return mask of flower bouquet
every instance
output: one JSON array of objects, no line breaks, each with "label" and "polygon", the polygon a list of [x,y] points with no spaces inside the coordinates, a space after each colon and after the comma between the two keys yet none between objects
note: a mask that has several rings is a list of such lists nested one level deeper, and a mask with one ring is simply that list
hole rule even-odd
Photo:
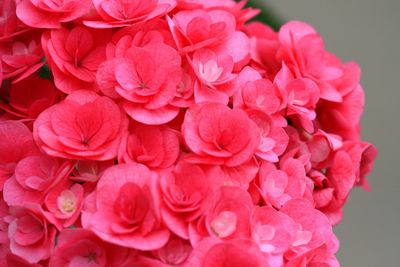
[{"label": "flower bouquet", "polygon": [[373,145],[360,140],[360,119],[364,104],[364,94],[360,84],[360,67],[354,62],[344,63],[324,48],[323,40],[312,26],[298,21],[288,22],[277,32],[267,25],[252,20],[260,10],[246,6],[246,1],[211,0],[2,0],[0,4],[0,179],[0,266],[107,267],[159,266],[206,267],[251,267],[340,266],[335,257],[339,244],[331,228],[342,219],[342,209],[353,186],[368,188],[366,176],[371,170],[377,151]]}]

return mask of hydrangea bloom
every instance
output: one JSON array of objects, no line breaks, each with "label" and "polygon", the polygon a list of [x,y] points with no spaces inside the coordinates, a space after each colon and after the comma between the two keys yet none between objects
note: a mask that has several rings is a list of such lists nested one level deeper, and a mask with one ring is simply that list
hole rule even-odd
[{"label": "hydrangea bloom", "polygon": [[188,148],[194,153],[189,155],[190,160],[203,163],[223,165],[234,167],[249,161],[254,154],[260,142],[260,136],[255,124],[242,109],[231,109],[223,104],[205,103],[201,103],[193,106],[187,111],[182,127],[182,133]]},{"label": "hydrangea bloom", "polygon": [[[33,121],[37,118],[40,113],[51,106],[55,104],[59,97],[60,93],[55,87],[53,83],[33,74],[22,81],[13,84],[4,90],[5,97],[9,99],[7,102],[0,102],[1,108],[7,112],[10,116],[16,120]],[[33,84],[37,85],[34,87],[30,86]]]},{"label": "hydrangea bloom", "polygon": [[312,26],[300,21],[288,22],[277,32],[260,22],[249,22],[259,11],[245,6],[247,1],[219,0],[92,0],[3,0],[0,7],[0,266],[57,267],[61,266],[160,267],[178,266],[183,267],[269,267],[340,266],[334,254],[339,250],[339,243],[332,229],[343,218],[343,208],[354,186],[369,188],[366,176],[371,172],[378,149],[360,138],[360,122],[365,100],[360,82],[361,70],[355,62],[344,63],[325,49],[322,38]]},{"label": "hydrangea bloom", "polygon": [[17,5],[16,13],[19,19],[25,24],[35,28],[60,28],[62,23],[73,21],[85,15],[90,9],[92,4],[90,0],[86,0],[82,1],[78,0],[65,0],[51,1],[41,0],[37,1],[33,0],[20,0]]},{"label": "hydrangea bloom", "polygon": [[122,246],[143,250],[152,250],[160,248],[165,245],[168,240],[170,233],[161,223],[157,209],[159,205],[158,199],[155,195],[154,190],[156,175],[147,169],[145,166],[137,164],[124,164],[126,165],[116,166],[108,169],[100,179],[94,192],[88,196],[82,219],[83,227],[91,230],[103,239],[112,243]]},{"label": "hydrangea bloom", "polygon": [[3,79],[13,78],[13,83],[20,81],[32,74],[42,67],[45,63],[41,61],[43,55],[43,51],[40,42],[40,33],[32,31],[19,36],[13,37],[13,41],[5,40],[0,43],[0,60],[2,64]]},{"label": "hydrangea bloom", "polygon": [[100,96],[90,91],[81,90],[70,95],[61,102],[51,107],[40,114],[34,124],[34,137],[39,147],[50,155],[71,159],[82,159],[105,160],[111,159],[116,157],[122,136],[124,136],[127,130],[127,120],[118,105],[108,98]]},{"label": "hydrangea bloom", "polygon": [[49,31],[42,35],[42,45],[47,59],[51,67],[54,78],[55,85],[62,91],[69,94],[74,90],[91,90],[98,91],[95,81],[96,74],[99,64],[105,60],[105,46],[104,35],[107,35],[107,32],[90,31],[87,29],[78,26],[69,31],[65,28]]}]

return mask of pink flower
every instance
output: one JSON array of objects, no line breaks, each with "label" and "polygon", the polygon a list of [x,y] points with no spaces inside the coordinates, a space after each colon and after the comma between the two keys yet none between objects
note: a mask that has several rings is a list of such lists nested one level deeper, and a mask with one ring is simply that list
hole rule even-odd
[{"label": "pink flower", "polygon": [[361,69],[359,65],[355,62],[348,62],[341,65],[340,66],[341,69],[343,73],[343,75],[338,78],[337,79],[332,81],[335,87],[339,92],[342,96],[342,97],[347,95],[349,93],[354,90],[359,86],[360,86],[361,74]]},{"label": "pink flower", "polygon": [[51,257],[49,263],[49,267],[70,266],[75,266],[88,267],[97,266],[106,267],[104,266],[116,267],[121,266],[130,259],[131,255],[130,251],[126,248],[121,247],[106,243],[99,239],[95,234],[90,231],[82,229],[64,229],[58,236],[57,245],[54,252]]},{"label": "pink flower", "polygon": [[195,71],[200,81],[204,84],[211,87],[214,85],[216,86],[227,82],[236,77],[231,74],[233,67],[233,60],[229,55],[225,54],[215,54],[212,50],[206,49],[202,49],[197,51],[193,55],[193,61],[192,63]]},{"label": "pink flower", "polygon": [[248,24],[244,25],[244,32],[249,36],[250,40],[250,53],[252,61],[252,65],[258,70],[262,72],[266,77],[272,80],[281,67],[281,63],[279,60],[275,60],[280,46],[278,35],[272,28],[259,22],[255,21]]},{"label": "pink flower", "polygon": [[301,78],[295,79],[293,75],[285,64],[283,62],[282,68],[275,78],[274,82],[282,93],[284,97],[284,106],[286,106],[286,116],[294,121],[293,122],[304,128],[306,131],[311,132],[314,130],[313,121],[316,117],[316,113],[315,111],[316,105],[319,99],[319,90],[316,84],[312,80],[305,78]]},{"label": "pink flower", "polygon": [[2,63],[0,60],[0,87],[1,87],[3,80],[3,72],[2,67]]},{"label": "pink flower", "polygon": [[313,193],[317,208],[324,212],[329,218],[332,224],[337,224],[342,218],[342,208],[346,201],[348,196],[356,181],[356,172],[350,157],[346,152],[339,150],[341,151],[336,152],[333,158],[333,163],[326,174],[326,178],[322,173],[318,176],[314,177],[314,182],[316,187]]},{"label": "pink flower", "polygon": [[175,118],[178,114],[179,108],[169,105],[174,97],[177,86],[181,78],[181,59],[176,50],[171,47],[161,43],[156,44],[150,44],[142,48],[134,47],[126,50],[124,58],[117,58],[106,62],[101,65],[97,73],[97,80],[103,93],[109,96],[114,97],[118,96],[124,98],[123,105],[126,112],[135,120],[144,124],[157,125],[163,124],[168,122]]},{"label": "pink flower", "polygon": [[149,126],[135,123],[131,125],[130,132],[127,138],[124,138],[121,144],[118,157],[120,163],[129,162],[134,162],[141,163],[150,168],[159,168],[161,169],[171,167],[177,159],[180,151],[179,142],[177,135],[173,130],[165,126]]},{"label": "pink flower", "polygon": [[311,155],[309,147],[307,145],[307,138],[310,135],[304,131],[300,131],[292,126],[286,126],[285,130],[289,137],[289,142],[285,153],[281,156],[281,160],[284,161],[287,159],[291,158],[299,160],[303,164],[307,174],[312,168]]},{"label": "pink flower", "polygon": [[27,157],[18,162],[16,166],[14,176],[6,181],[4,188],[4,200],[11,206],[16,206],[28,204],[42,204],[47,194],[56,186],[60,183],[66,180],[68,175],[72,169],[73,166],[71,162],[59,160],[58,159],[49,157],[45,155],[33,156]]},{"label": "pink flower", "polygon": [[355,89],[343,97],[343,101],[341,103],[337,103],[325,101],[321,101],[318,105],[316,111],[318,115],[317,120],[323,130],[327,132],[339,135],[343,138],[356,141],[360,139],[360,125],[361,116],[364,110],[365,96],[361,86],[357,86]]},{"label": "pink flower", "polygon": [[105,48],[105,38],[109,32],[92,31],[80,26],[78,26],[69,31],[65,28],[45,32],[42,37],[42,45],[54,77],[55,84],[58,89],[68,94],[76,90],[82,90],[84,89],[98,91],[95,83],[96,79],[96,72],[100,64],[106,59]]},{"label": "pink flower", "polygon": [[316,266],[337,267],[341,267],[338,261],[334,255],[338,250],[339,246],[339,242],[333,234],[330,240],[329,239],[327,244],[326,244],[299,256],[291,259],[286,263],[285,267],[311,266]]},{"label": "pink flower", "polygon": [[171,34],[169,30],[167,22],[163,19],[155,19],[150,21],[137,24],[127,27],[122,28],[113,34],[111,41],[107,45],[107,59],[111,59],[121,57],[125,57],[126,52],[131,48],[138,47],[144,47],[151,44],[156,44],[163,43],[172,47],[175,47],[175,45]]},{"label": "pink flower", "polygon": [[43,267],[43,265],[38,263],[32,264],[29,263],[29,262],[22,258],[11,253],[7,253],[9,254],[5,255],[5,262],[0,262],[0,263],[5,264],[1,266],[10,266],[27,267]]},{"label": "pink flower", "polygon": [[254,180],[258,173],[259,169],[259,165],[256,159],[254,158],[238,166],[231,167],[224,165],[220,166],[222,173],[221,175],[223,178],[224,185],[237,186],[241,187],[246,190],[249,188],[251,182]]},{"label": "pink flower", "polygon": [[278,32],[258,22],[247,23],[260,11],[249,7],[246,0],[0,0],[0,266],[48,267],[172,267],[340,267],[335,255],[340,245],[331,228],[341,220],[343,208],[353,187],[360,185],[368,189],[366,177],[371,171],[378,150],[360,138],[360,120],[364,104],[364,94],[360,85],[361,69],[355,62],[344,63],[325,49],[323,40],[311,25],[296,21],[287,22]]},{"label": "pink flower", "polygon": [[259,183],[263,198],[266,202],[279,209],[287,202],[292,199],[302,198],[306,190],[306,176],[304,166],[299,160],[289,158],[285,161],[281,163],[280,169],[276,169],[275,165],[267,162],[263,162],[260,169],[259,177],[260,181]]},{"label": "pink flower", "polygon": [[280,211],[292,218],[292,219],[297,225],[297,231],[295,231],[295,238],[291,245],[291,249],[285,253],[285,258],[290,259],[299,256],[330,242],[335,237],[332,231],[331,225],[327,217],[321,212],[313,208],[311,203],[305,200],[295,199],[287,202]]},{"label": "pink flower", "polygon": [[21,21],[30,26],[36,28],[60,28],[62,23],[75,20],[87,13],[90,9],[92,4],[90,0],[58,0],[49,2],[45,0],[20,0],[17,4],[16,14]]},{"label": "pink flower", "polygon": [[289,138],[287,134],[283,128],[279,126],[279,121],[275,120],[270,116],[258,110],[248,110],[249,117],[257,124],[260,134],[260,142],[256,155],[262,159],[271,162],[278,162],[279,160],[278,156],[283,154],[288,144]]},{"label": "pink flower", "polygon": [[223,266],[238,267],[259,267],[266,266],[266,257],[261,252],[256,244],[249,240],[236,240],[228,242],[219,242],[207,237],[200,243],[194,251],[188,261],[186,266],[223,267]]},{"label": "pink flower", "polygon": [[245,112],[239,109],[231,109],[221,104],[213,103],[202,103],[192,106],[187,112],[182,127],[183,136],[187,145],[193,153],[190,158],[191,161],[214,164],[225,165],[229,167],[235,167],[248,161],[253,157],[260,140],[259,133],[256,125],[248,116]]},{"label": "pink flower", "polygon": [[168,242],[165,246],[160,249],[153,252],[157,258],[159,258],[161,262],[169,266],[182,266],[188,258],[192,251],[192,247],[188,241],[181,239],[177,237],[172,236]]},{"label": "pink flower", "polygon": [[121,246],[142,250],[151,250],[158,249],[165,245],[169,239],[170,233],[160,224],[158,207],[159,203],[157,194],[155,191],[155,174],[149,171],[144,165],[136,164],[124,164],[112,167],[107,170],[100,179],[94,192],[86,198],[86,206],[82,214],[82,223],[83,227],[92,231],[103,240]]},{"label": "pink flower", "polygon": [[176,0],[153,0],[145,1],[135,0],[126,2],[122,0],[93,0],[93,3],[99,16],[98,20],[84,20],[84,25],[95,28],[110,28],[128,26],[141,22],[145,22],[158,17],[161,17],[175,8],[176,4]]},{"label": "pink flower", "polygon": [[[224,186],[220,188],[213,198],[213,201],[204,220],[208,235],[222,239],[226,239],[249,238],[249,220],[253,204],[248,192],[239,187]],[[192,238],[194,237],[190,237],[193,244]]]},{"label": "pink flower", "polygon": [[274,209],[274,208],[265,206],[261,207],[256,206],[253,211],[251,218],[251,232],[252,238],[258,245],[263,252],[277,255],[282,254],[288,250],[295,238],[296,226],[294,222],[290,217],[283,213]]},{"label": "pink flower", "polygon": [[56,229],[47,222],[40,208],[35,206],[30,207],[13,207],[10,212],[11,214],[10,223],[8,229],[8,236],[10,240],[10,249],[12,253],[24,259],[32,264],[39,262],[40,260],[47,259],[50,257],[54,244],[56,233]]},{"label": "pink flower", "polygon": [[43,56],[43,52],[40,43],[40,35],[34,33],[30,34],[25,34],[23,38],[16,38],[16,40],[5,42],[0,42],[0,61],[2,61],[2,65],[3,79],[13,78],[13,84],[26,78],[35,72],[42,67],[46,63],[41,61]]},{"label": "pink flower", "polygon": [[80,160],[75,164],[75,168],[72,173],[73,176],[70,176],[70,179],[77,182],[82,182],[95,183],[97,182],[99,178],[105,170],[114,165],[114,160],[102,161],[90,161]]},{"label": "pink flower", "polygon": [[182,72],[182,78],[180,82],[177,86],[174,99],[172,100],[171,105],[178,107],[182,107],[185,108],[189,107],[195,103],[194,96],[194,92],[197,81],[197,78],[193,70],[193,69],[187,61],[183,61]]},{"label": "pink flower", "polygon": [[59,229],[67,228],[75,223],[80,215],[83,206],[84,192],[83,186],[78,183],[74,184],[70,181],[67,180],[57,186],[48,193],[44,202],[47,210],[44,214],[49,221]]},{"label": "pink flower", "polygon": [[33,140],[32,133],[23,123],[15,121],[0,121],[0,188],[2,191],[4,183],[14,174],[15,168],[18,162],[24,158],[30,156],[38,155],[39,152]]},{"label": "pink flower", "polygon": [[251,19],[261,12],[260,10],[255,8],[250,7],[244,8],[247,4],[247,0],[236,1],[230,0],[178,0],[178,4],[177,9],[180,10],[188,10],[199,9],[210,10],[217,9],[224,10],[230,13],[235,16],[237,23],[237,28],[240,29],[242,28],[244,23]]},{"label": "pink flower", "polygon": [[238,63],[246,59],[249,53],[249,41],[246,35],[242,32],[236,30],[236,24],[235,17],[229,12],[219,9],[207,11],[199,9],[193,9],[195,10],[177,12],[172,19],[168,18],[168,22],[172,33],[178,48],[184,53],[189,53],[202,48],[209,48],[213,50],[217,53],[224,53],[231,56],[234,63]]},{"label": "pink flower", "polygon": [[0,41],[9,40],[15,36],[23,33],[27,31],[28,30],[26,26],[17,19],[16,12],[16,4],[14,0],[3,0],[0,6],[0,17],[2,18],[0,21]]},{"label": "pink flower", "polygon": [[3,259],[2,258],[5,254],[9,252],[9,247],[8,228],[9,223],[8,219],[10,214],[9,213],[9,207],[5,202],[2,194],[0,194],[1,195],[0,204],[0,251],[0,263],[1,263]]},{"label": "pink flower", "polygon": [[72,159],[103,160],[111,159],[116,157],[121,138],[126,134],[127,123],[127,119],[116,104],[108,98],[99,96],[92,91],[75,91],[63,101],[42,112],[34,124],[34,138],[37,143],[48,155]]},{"label": "pink flower", "polygon": [[36,75],[33,75],[15,84],[11,85],[9,95],[9,101],[7,104],[0,102],[0,108],[3,108],[7,113],[16,117],[19,119],[23,119],[29,121],[36,119],[40,113],[49,107],[55,104],[58,97],[58,94],[52,82],[48,80],[45,80]]},{"label": "pink flower", "polygon": [[180,161],[170,172],[162,174],[160,178],[160,187],[162,194],[161,217],[170,230],[182,238],[188,239],[189,235],[188,231],[189,224],[197,219],[206,212],[212,195],[222,184],[222,181],[219,169],[213,166],[209,167],[201,166]]},{"label": "pink flower", "polygon": [[235,74],[232,74],[234,63],[232,57],[228,54],[217,54],[208,49],[202,49],[197,51],[193,54],[193,58],[191,62],[193,69],[196,74],[199,82],[195,84],[194,91],[195,103],[206,102],[214,102],[221,103],[226,105],[229,101],[229,98],[234,94],[235,90],[233,82],[236,76]]},{"label": "pink flower", "polygon": [[[236,81],[238,89],[233,98],[233,103],[234,107],[239,107],[245,109],[250,109],[259,110],[269,115],[274,115],[275,119],[280,122],[282,118],[276,116],[278,112],[282,109],[282,105],[283,97],[277,87],[270,81],[266,79],[262,79],[261,74],[254,69],[250,67],[245,67],[240,73]],[[286,126],[286,119],[282,125],[282,126]]]},{"label": "pink flower", "polygon": [[202,8],[207,10],[215,8],[219,8],[224,9],[231,11],[235,10],[235,7],[238,5],[242,7],[244,1],[240,1],[240,3],[236,3],[236,1],[230,0],[178,0],[179,8],[184,9]]},{"label": "pink flower", "polygon": [[321,98],[329,101],[338,102],[342,102],[342,97],[340,93],[335,87],[334,81],[341,77],[343,74],[339,60],[333,55],[324,50],[323,41],[313,27],[305,23],[297,21],[291,21],[282,26],[279,32],[279,40],[281,44],[279,56],[295,74],[296,78],[308,78],[315,82],[318,86]]},{"label": "pink flower", "polygon": [[376,147],[372,144],[365,142],[356,142],[348,141],[344,143],[344,149],[352,160],[356,173],[356,184],[362,186],[365,190],[370,190],[370,188],[367,179],[366,181],[366,176],[372,171],[375,159],[378,155],[378,151]]},{"label": "pink flower", "polygon": [[307,145],[311,155],[311,160],[314,165],[319,165],[328,159],[334,151],[340,149],[343,145],[341,137],[333,134],[329,134],[319,129],[315,134],[313,134]]}]

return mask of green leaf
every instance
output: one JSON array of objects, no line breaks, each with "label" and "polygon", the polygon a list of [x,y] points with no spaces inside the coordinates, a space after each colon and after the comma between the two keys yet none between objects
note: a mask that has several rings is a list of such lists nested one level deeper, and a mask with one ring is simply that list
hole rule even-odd
[{"label": "green leaf", "polygon": [[39,73],[38,73],[41,78],[49,80],[50,78],[51,80],[52,75],[49,67],[46,63],[41,69],[40,67]]},{"label": "green leaf", "polygon": [[259,21],[263,22],[271,27],[275,30],[278,31],[281,26],[282,26],[284,22],[283,21],[272,9],[268,8],[268,5],[265,0],[249,0],[247,4],[247,7],[251,7],[260,9],[261,13],[252,20],[255,21]]}]

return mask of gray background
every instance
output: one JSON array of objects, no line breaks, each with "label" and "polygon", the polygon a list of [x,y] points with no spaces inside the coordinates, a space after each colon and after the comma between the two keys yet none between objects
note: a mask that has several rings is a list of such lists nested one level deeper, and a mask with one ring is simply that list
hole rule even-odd
[{"label": "gray background", "polygon": [[320,33],[324,37],[327,49],[335,53],[344,60],[355,60],[363,67],[362,83],[365,89],[367,102],[363,118],[363,138],[376,144],[380,152],[374,171],[368,178],[374,191],[367,193],[360,189],[353,190],[345,211],[345,217],[341,224],[335,230],[341,241],[341,247],[338,257],[343,267],[395,267],[400,266],[400,155],[400,88],[399,84],[400,76],[400,0],[261,0],[284,20],[290,20],[294,19],[306,21],[312,24]]}]

